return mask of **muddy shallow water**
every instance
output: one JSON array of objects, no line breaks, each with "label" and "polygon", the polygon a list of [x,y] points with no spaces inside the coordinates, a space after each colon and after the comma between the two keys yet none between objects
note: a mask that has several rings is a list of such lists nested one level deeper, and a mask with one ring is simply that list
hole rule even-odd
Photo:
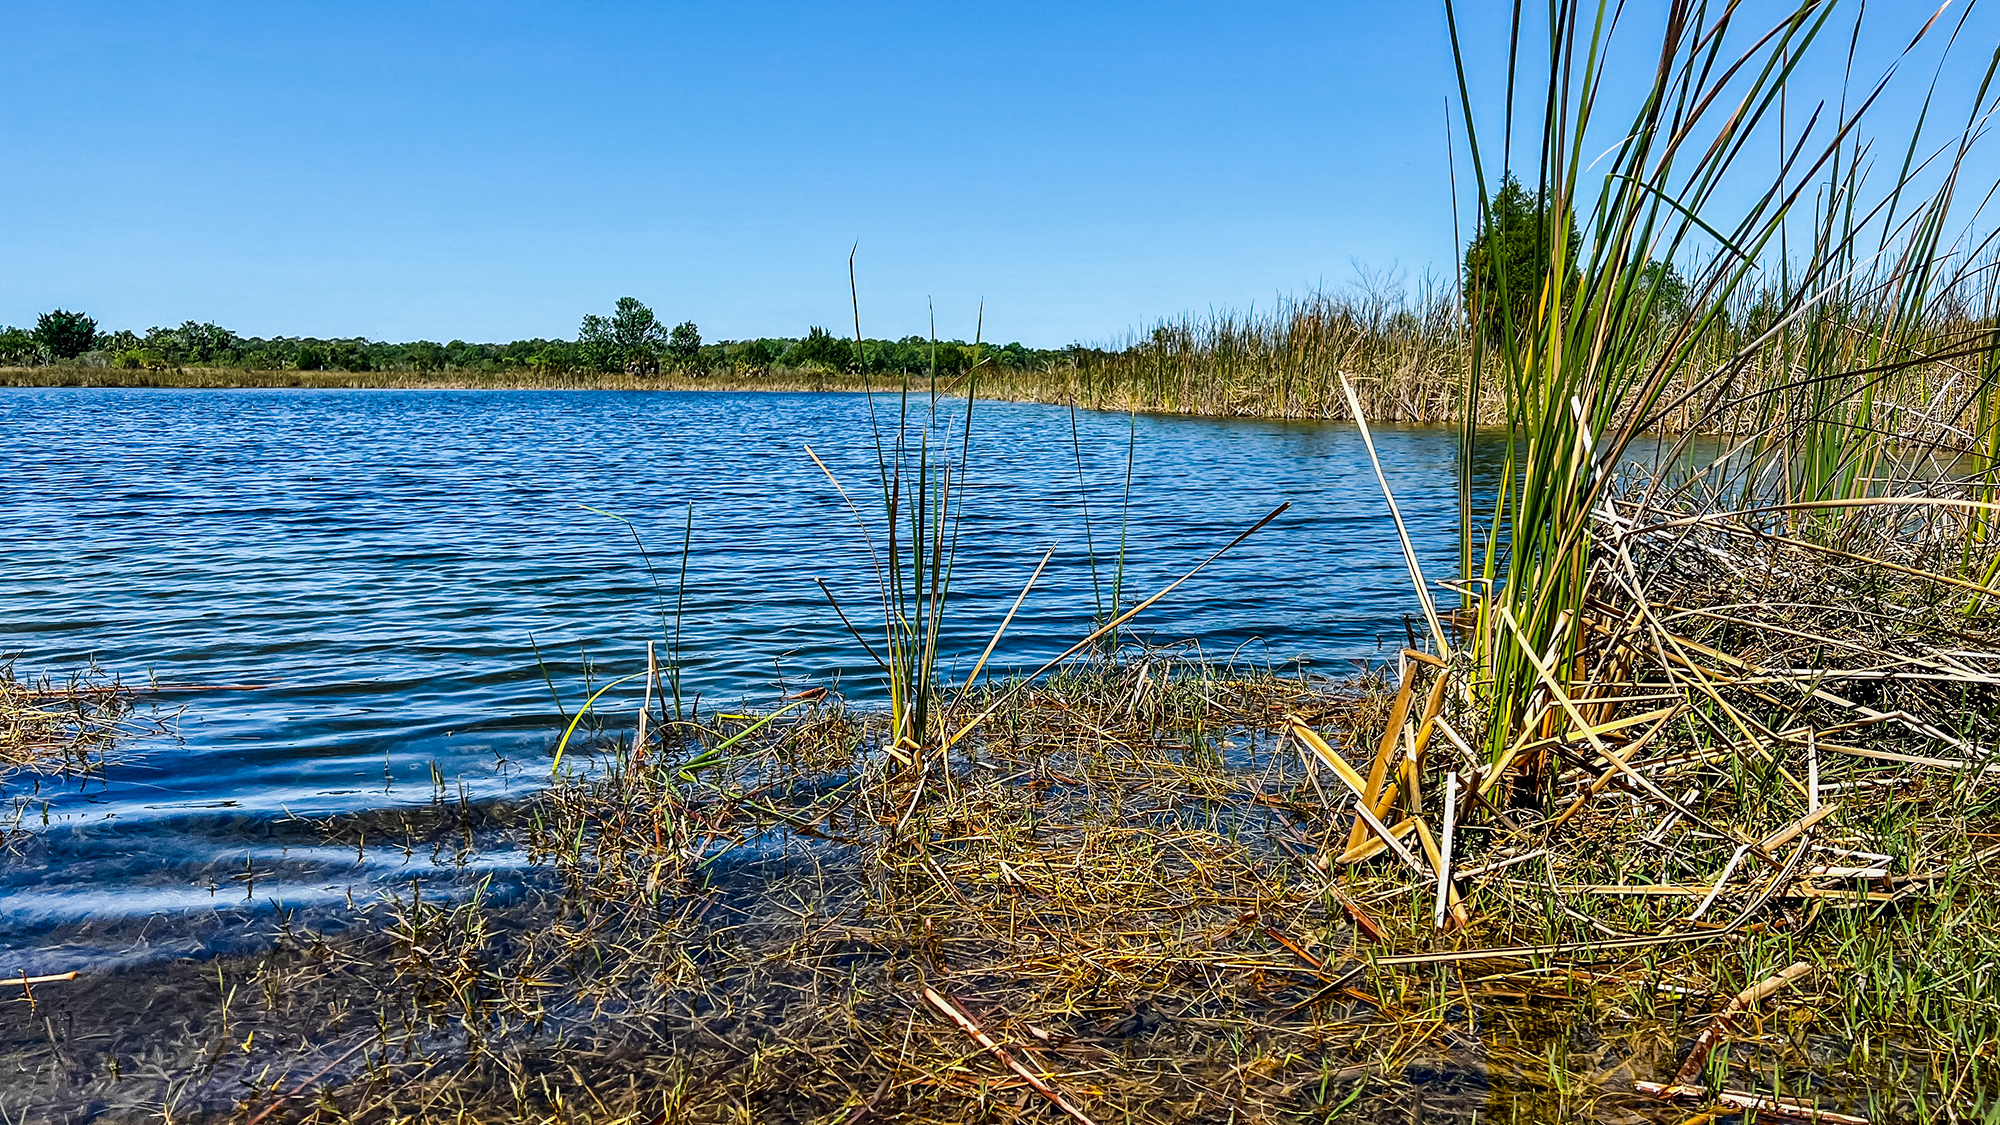
[{"label": "muddy shallow water", "polygon": [[[922,859],[849,836],[890,821],[857,806],[851,770],[819,776],[826,784],[762,786],[776,815],[821,826],[804,834],[758,815],[732,833],[719,821],[692,835],[702,859],[651,884],[644,820],[647,802],[576,790],[584,822],[552,804],[453,804],[286,823],[271,841],[320,858],[341,850],[373,892],[268,911],[245,899],[145,918],[62,924],[45,935],[61,951],[124,944],[131,956],[37,988],[0,1012],[0,1110],[8,1119],[241,1121],[266,1109],[289,1121],[319,1105],[364,1119],[462,1106],[473,1120],[537,1119],[581,1098],[665,1120],[827,1120],[847,1095],[870,1098],[881,1120],[1039,1120],[1044,1107],[921,1003],[923,987],[943,989],[1017,1052],[1028,1049],[1105,1120],[1208,1120],[1234,1106],[1258,1120],[1679,1122],[1686,1111],[1634,1095],[1630,1083],[1670,1075],[1717,994],[1643,999],[1649,974],[1623,965],[1601,990],[1569,969],[1486,964],[1415,973],[1375,973],[1347,916],[1308,891],[1318,880],[1293,847],[1306,787],[1283,743],[1238,731],[1244,753],[1192,763],[1182,751],[1006,757],[960,768]],[[1803,1048],[1834,1074],[1845,1046],[1776,1021],[1762,1041]],[[1064,895],[1065,871],[1088,855],[1094,867],[1071,887],[1111,897],[1107,939],[1080,925],[1101,909]],[[1851,1079],[1816,1084],[1824,1103],[1852,1106],[1869,1091]],[[1764,1048],[1741,1046],[1737,1068],[1755,1081]],[[1037,811],[1021,837],[1006,808]],[[728,778],[707,804],[751,788]],[[669,815],[705,822],[693,805]]]}]

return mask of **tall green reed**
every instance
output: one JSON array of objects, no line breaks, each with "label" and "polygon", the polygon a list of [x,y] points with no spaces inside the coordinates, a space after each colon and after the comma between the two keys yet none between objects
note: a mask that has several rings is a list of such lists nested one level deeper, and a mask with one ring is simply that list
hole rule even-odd
[{"label": "tall green reed", "polygon": [[[1461,490],[1469,497],[1481,402],[1497,399],[1503,451],[1491,508],[1461,505],[1461,567],[1470,628],[1462,641],[1487,718],[1483,751],[1492,785],[1513,761],[1514,748],[1555,721],[1558,698],[1579,680],[1594,556],[1623,459],[1635,441],[1676,419],[1702,430],[1731,419],[1747,429],[1751,463],[1783,466],[1785,496],[1855,495],[1871,486],[1882,453],[1877,395],[1888,371],[1923,367],[1907,341],[1935,290],[1956,167],[1918,187],[1925,162],[1908,158],[1872,208],[1855,202],[1866,145],[1858,130],[1882,85],[1834,111],[1822,106],[1796,134],[1784,130],[1785,93],[1805,58],[1839,46],[1830,3],[1802,3],[1770,26],[1742,34],[1738,8],[1676,0],[1660,22],[1650,81],[1633,97],[1630,116],[1615,117],[1612,48],[1623,9],[1556,2],[1538,27],[1516,8],[1506,68],[1508,101],[1500,136],[1476,112],[1458,9],[1446,4],[1481,228],[1491,225],[1501,184],[1517,173],[1548,206],[1540,210],[1537,265],[1521,277],[1500,257],[1487,286],[1468,285],[1469,359],[1460,389]],[[1867,307],[1883,313],[1857,341],[1840,296],[1859,274],[1866,231],[1880,233]],[[1770,327],[1729,349],[1732,310],[1760,288],[1770,301]],[[1684,307],[1664,307],[1654,263],[1697,260]],[[1823,204],[1796,269],[1787,238],[1815,185]],[[1542,107],[1539,125],[1515,137],[1515,89]],[[1775,168],[1748,155],[1775,134],[1784,147]],[[1962,160],[1978,122],[1978,106],[1944,161]],[[1480,308],[1481,290],[1527,295]],[[1515,150],[1533,150],[1534,162],[1516,172]],[[1521,44],[1547,44],[1540,57],[1525,58]],[[1896,207],[1912,200],[1911,219],[1898,221]]]},{"label": "tall green reed", "polygon": [[[867,646],[885,675],[889,691],[892,746],[911,761],[922,755],[941,701],[938,664],[961,528],[978,378],[984,365],[982,308],[975,337],[973,362],[964,382],[963,414],[951,416],[937,372],[934,313],[932,329],[932,366],[923,388],[915,391],[913,378],[905,372],[895,392],[895,414],[886,420],[878,410],[878,391],[862,372],[877,471],[877,496],[885,543],[878,553],[868,522],[856,508],[874,565],[881,607],[884,648],[879,655]],[[857,355],[862,337],[852,254],[849,263]],[[846,498],[833,474],[808,447],[807,452]]]}]

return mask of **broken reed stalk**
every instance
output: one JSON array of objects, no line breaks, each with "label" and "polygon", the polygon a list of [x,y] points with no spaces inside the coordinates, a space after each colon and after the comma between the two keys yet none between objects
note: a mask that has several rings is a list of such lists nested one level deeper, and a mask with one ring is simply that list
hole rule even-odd
[{"label": "broken reed stalk", "polygon": [[987,708],[959,727],[943,742],[943,750],[947,753],[1008,703],[1012,696],[1090,647],[1101,638],[1109,635],[1170,594],[1214,562],[1276,519],[1291,507],[1290,501],[1280,504],[1260,519],[1172,582],[1100,626],[1039,667],[1020,677]]},{"label": "broken reed stalk", "polygon": [[1736,995],[1730,1002],[1697,1037],[1685,1061],[1672,1080],[1675,1086],[1693,1086],[1698,1084],[1716,1045],[1724,1035],[1734,1031],[1733,1017],[1771,997],[1794,981],[1812,975],[1813,966],[1804,962],[1795,962],[1786,968]]},{"label": "broken reed stalk", "polygon": [[249,1120],[245,1125],[258,1125],[350,1059],[375,1041],[364,1037],[341,1055],[324,1065],[319,1071],[295,1084],[291,1090],[277,1096],[261,1111]]},{"label": "broken reed stalk", "polygon": [[1645,1095],[1666,1100],[1695,1101],[1712,1105],[1732,1113],[1753,1113],[1760,1119],[1769,1118],[1805,1122],[1811,1125],[1872,1125],[1869,1118],[1820,1109],[1763,1095],[1729,1090],[1710,1092],[1702,1088],[1650,1082],[1635,1082],[1635,1091]]},{"label": "broken reed stalk", "polygon": [[1409,533],[1384,472],[1358,396],[1346,374],[1340,374],[1341,389],[1351,408],[1352,416],[1380,486],[1393,521],[1418,602],[1422,609],[1438,657],[1443,658],[1450,652],[1450,648]]},{"label": "broken reed stalk", "polygon": [[923,991],[924,998],[950,1021],[974,1040],[1004,1066],[1027,1082],[1031,1088],[1080,1125],[1097,1125],[1094,1121],[1068,1101],[1039,1076],[1025,1067],[1009,1052],[992,1038],[954,1002],[927,986]]},{"label": "broken reed stalk", "polygon": [[649,638],[647,642],[646,659],[647,667],[641,703],[635,729],[633,752],[635,760],[642,760],[649,745],[649,730],[654,688],[658,680],[658,667],[654,641]]},{"label": "broken reed stalk", "polygon": [[76,970],[62,973],[28,976],[0,979],[0,986],[30,986],[40,984],[65,982],[76,980],[79,974]]}]

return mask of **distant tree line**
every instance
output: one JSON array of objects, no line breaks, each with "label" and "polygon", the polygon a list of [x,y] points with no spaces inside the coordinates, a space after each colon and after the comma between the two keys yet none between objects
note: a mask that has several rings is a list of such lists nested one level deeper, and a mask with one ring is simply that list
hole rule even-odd
[{"label": "distant tree line", "polygon": [[412,341],[397,344],[363,338],[245,337],[216,324],[188,321],[177,327],[100,331],[93,317],[60,309],[41,315],[33,328],[0,327],[0,367],[63,364],[157,370],[196,367],[345,372],[618,373],[650,375],[673,371],[697,375],[718,371],[760,372],[776,369],[954,375],[970,370],[977,354],[989,365],[1020,370],[1072,363],[1077,349],[1030,349],[1019,343],[979,345],[911,336],[900,340],[853,340],[814,326],[803,336],[705,342],[691,320],[669,328],[637,298],[619,298],[609,315],[585,315],[575,340],[537,338],[498,343]]},{"label": "distant tree line", "polygon": [[[429,372],[656,373],[762,372],[776,369],[956,376],[981,363],[1008,371],[1089,367],[1112,359],[1188,350],[1175,334],[1187,328],[1169,323],[1122,349],[1032,349],[1017,342],[999,345],[919,337],[855,340],[814,325],[804,336],[706,342],[692,320],[669,327],[634,297],[621,297],[608,315],[585,315],[574,340],[536,338],[497,343],[415,341],[394,343],[363,338],[247,337],[212,323],[188,321],[179,326],[102,332],[92,317],[60,308],[40,316],[34,328],[0,327],[0,366],[38,366],[58,363],[138,369],[231,367],[255,370]],[[1562,231],[1562,258],[1574,271],[1581,240],[1573,215],[1556,224],[1547,197],[1508,176],[1487,208],[1462,258],[1462,307],[1489,342],[1530,326],[1555,254],[1552,231]],[[1684,314],[1691,296],[1686,283],[1669,263],[1648,262],[1633,289],[1640,308],[1669,324]],[[1414,323],[1420,311],[1406,308],[1396,314]]]}]

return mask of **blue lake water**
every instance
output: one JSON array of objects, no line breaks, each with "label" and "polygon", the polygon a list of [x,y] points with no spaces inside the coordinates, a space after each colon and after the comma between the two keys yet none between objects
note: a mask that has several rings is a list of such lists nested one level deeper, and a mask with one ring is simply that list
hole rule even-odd
[{"label": "blue lake water", "polygon": [[[773,702],[783,691],[827,683],[864,702],[879,693],[875,670],[813,582],[822,577],[863,630],[880,621],[868,538],[805,449],[809,444],[867,513],[880,510],[870,400],[858,395],[543,392],[23,389],[0,392],[1,649],[21,675],[64,675],[93,661],[130,684],[198,685],[155,697],[178,714],[176,738],[135,741],[101,781],[66,785],[12,778],[3,795],[31,839],[0,860],[0,952],[26,957],[44,927],[211,906],[218,873],[264,861],[297,867],[311,847],[270,843],[272,821],[430,800],[434,771],[472,798],[529,792],[544,779],[561,721],[544,669],[571,711],[583,694],[586,660],[598,681],[639,670],[671,617],[690,507],[692,530],[681,619],[686,688],[708,703]],[[1134,622],[1155,643],[1195,642],[1208,657],[1342,674],[1401,645],[1412,596],[1392,522],[1352,426],[1072,413],[1064,408],[980,402],[974,410],[946,660],[968,667],[1046,549],[1056,554],[995,657],[1004,667],[1028,667],[1088,633],[1123,540],[1126,601],[1149,595],[1284,501],[1286,514]],[[1380,428],[1376,440],[1424,565],[1444,577],[1456,561],[1455,432]],[[322,872],[254,891],[309,899],[343,887]],[[893,426],[894,399],[875,399],[877,421]],[[957,442],[964,403],[945,406]]]}]

